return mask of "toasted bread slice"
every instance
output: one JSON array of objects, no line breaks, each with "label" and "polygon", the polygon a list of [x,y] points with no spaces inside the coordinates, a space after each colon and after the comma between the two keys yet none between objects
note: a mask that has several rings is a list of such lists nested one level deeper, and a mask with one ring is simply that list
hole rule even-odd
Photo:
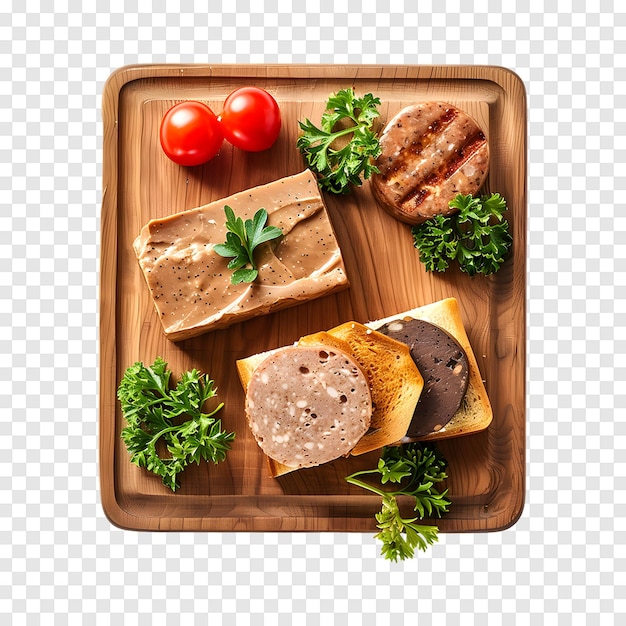
[{"label": "toasted bread slice", "polygon": [[372,397],[373,409],[370,431],[363,436],[351,452],[352,455],[359,455],[396,442],[406,434],[424,384],[423,378],[411,356],[408,346],[356,322],[347,322],[328,331],[330,335],[340,338],[348,344],[355,359],[361,366],[368,380]]},{"label": "toasted bread slice", "polygon": [[460,408],[446,425],[435,433],[421,437],[419,441],[436,440],[464,435],[479,432],[486,429],[493,419],[492,409],[475,355],[470,344],[463,322],[456,298],[449,298],[366,324],[369,328],[376,329],[389,322],[409,318],[426,320],[442,328],[453,335],[466,352],[469,365],[469,380],[467,390]]},{"label": "toasted bread slice", "polygon": [[298,340],[297,345],[316,345],[339,349],[352,355],[352,350],[349,343],[328,331],[322,331],[304,336]]}]

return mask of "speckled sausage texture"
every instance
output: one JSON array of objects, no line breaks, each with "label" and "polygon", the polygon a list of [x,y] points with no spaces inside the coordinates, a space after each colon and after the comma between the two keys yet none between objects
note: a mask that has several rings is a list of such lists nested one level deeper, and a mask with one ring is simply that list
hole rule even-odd
[{"label": "speckled sausage texture", "polygon": [[356,361],[345,352],[321,346],[292,346],[270,354],[254,371],[247,389],[245,410],[253,434],[259,446],[269,457],[282,464],[294,469],[316,466],[346,455],[367,431],[371,422],[372,404],[368,381]]},{"label": "speckled sausage texture", "polygon": [[382,207],[397,219],[412,224],[418,224],[439,214],[446,215],[452,213],[449,203],[457,194],[474,194],[481,188],[489,169],[489,146],[485,135],[475,120],[466,113],[447,103],[441,102],[426,102],[409,106],[402,110],[387,124],[380,138],[381,154],[375,163],[380,172],[371,177],[371,187],[374,195]]}]

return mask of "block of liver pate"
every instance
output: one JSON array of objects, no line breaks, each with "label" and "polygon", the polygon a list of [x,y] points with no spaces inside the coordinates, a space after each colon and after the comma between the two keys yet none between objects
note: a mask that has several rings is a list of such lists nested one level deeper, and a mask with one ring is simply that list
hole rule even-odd
[{"label": "block of liver pate", "polygon": [[[301,173],[241,192],[203,206],[149,222],[134,242],[134,249],[166,336],[173,341],[185,339],[325,295],[349,286],[340,249],[315,177],[309,170]],[[229,259],[219,256],[212,248],[226,240],[224,205],[230,206],[238,218],[251,219],[259,208],[265,208],[268,213],[268,224],[281,228],[284,236],[280,239],[262,244],[254,251],[259,275],[253,283],[231,284],[232,271],[227,269]]]}]

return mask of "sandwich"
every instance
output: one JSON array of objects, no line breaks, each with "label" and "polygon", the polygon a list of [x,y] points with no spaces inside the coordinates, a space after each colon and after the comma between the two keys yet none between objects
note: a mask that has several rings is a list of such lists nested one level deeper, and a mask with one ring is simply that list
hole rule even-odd
[{"label": "sandwich", "polygon": [[328,330],[304,336],[292,345],[253,355],[237,361],[238,374],[246,395],[245,408],[248,423],[257,443],[267,458],[270,474],[275,477],[300,469],[318,466],[343,456],[358,455],[385,447],[412,441],[429,441],[481,432],[488,427],[492,419],[491,405],[455,299],[446,299],[367,324],[351,321]]}]

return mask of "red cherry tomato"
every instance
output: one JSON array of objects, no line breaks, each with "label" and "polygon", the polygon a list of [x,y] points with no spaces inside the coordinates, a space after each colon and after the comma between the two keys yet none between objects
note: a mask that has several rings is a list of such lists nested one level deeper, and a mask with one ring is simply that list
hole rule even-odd
[{"label": "red cherry tomato", "polygon": [[236,89],[226,98],[220,118],[223,129],[225,139],[234,146],[245,151],[254,152],[265,150],[272,146],[278,137],[281,126],[281,117],[278,105],[274,98],[266,91],[260,88],[250,86]]},{"label": "red cherry tomato", "polygon": [[206,105],[197,101],[185,101],[175,105],[167,111],[160,125],[160,141],[165,154],[173,161],[180,165],[187,166],[193,166],[203,164],[213,158],[218,152],[223,142],[224,137],[222,127],[213,111]]}]

